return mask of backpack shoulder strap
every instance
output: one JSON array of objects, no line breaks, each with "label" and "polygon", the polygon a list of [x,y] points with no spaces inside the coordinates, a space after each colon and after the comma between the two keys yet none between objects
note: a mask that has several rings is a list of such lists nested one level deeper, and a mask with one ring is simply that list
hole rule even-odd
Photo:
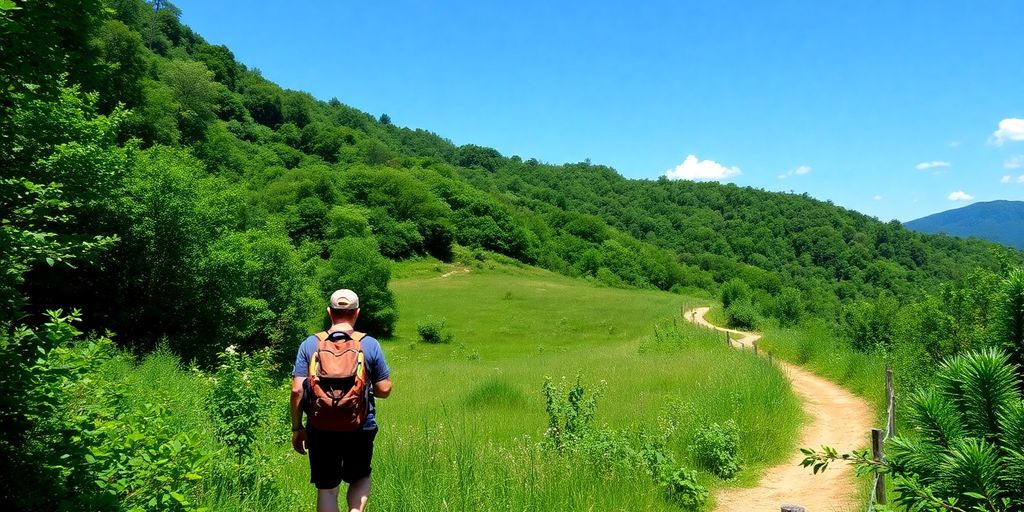
[{"label": "backpack shoulder strap", "polygon": [[317,346],[318,350],[322,348],[324,343],[329,337],[329,333],[325,331],[322,331],[314,334],[317,338],[318,341]]},{"label": "backpack shoulder strap", "polygon": [[353,331],[350,335],[351,338],[356,341],[359,342],[366,336],[366,333],[361,332],[357,331]]}]

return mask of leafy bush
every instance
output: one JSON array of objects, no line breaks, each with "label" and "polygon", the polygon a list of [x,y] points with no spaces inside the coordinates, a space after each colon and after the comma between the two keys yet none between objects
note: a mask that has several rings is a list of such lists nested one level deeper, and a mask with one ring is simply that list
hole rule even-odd
[{"label": "leafy bush", "polygon": [[701,428],[697,431],[693,441],[689,448],[699,466],[721,478],[726,479],[732,478],[741,468],[738,453],[739,436],[737,424],[732,420],[728,420],[722,425],[712,423]]},{"label": "leafy bush", "polygon": [[2,393],[18,398],[17,404],[4,403],[4,429],[16,444],[2,443],[5,458],[3,482],[19,482],[18,487],[4,485],[3,493],[16,510],[47,510],[66,509],[148,511],[179,511],[198,510],[189,498],[204,476],[214,452],[203,450],[195,436],[174,429],[171,412],[160,393],[141,396],[128,389],[124,379],[105,378],[100,369],[119,357],[108,337],[83,339],[73,325],[79,318],[76,312],[64,317],[60,312],[50,312],[50,321],[35,331],[22,327],[1,342],[8,375],[2,382]]},{"label": "leafy bush", "polygon": [[642,468],[663,492],[667,500],[689,510],[698,510],[708,498],[708,490],[696,482],[696,472],[677,465],[675,458],[666,445],[676,429],[676,423],[671,419],[654,435],[637,429],[614,430],[606,428],[595,428],[592,424],[596,411],[597,401],[601,394],[600,390],[588,393],[578,378],[571,387],[555,385],[549,377],[545,381],[543,390],[545,397],[549,423],[542,446],[563,455],[577,457],[584,463],[603,473],[614,467],[629,469]]},{"label": "leafy bush", "polygon": [[[239,352],[233,346],[218,355],[219,367],[209,378],[213,384],[209,401],[208,412],[217,431],[217,438],[223,442],[235,457],[220,457],[213,469],[216,482],[215,488],[222,498],[238,499],[243,507],[252,502],[263,503],[278,501],[280,492],[274,477],[280,466],[274,463],[259,449],[278,442],[266,438],[269,411],[273,410],[274,403],[271,398],[272,384],[270,373],[273,354],[268,348],[251,354]],[[270,425],[269,429],[281,429],[281,425]]]},{"label": "leafy bush", "polygon": [[1010,362],[1017,365],[1017,375],[1024,380],[1024,269],[1016,269],[1011,271],[1001,284],[998,296],[998,322],[995,329],[999,338],[1003,341],[1003,346],[1010,356]]},{"label": "leafy bush", "polygon": [[678,467],[664,475],[661,484],[665,492],[670,500],[686,510],[700,510],[709,497],[709,491],[697,482],[697,472],[682,467]]},{"label": "leafy bush", "polygon": [[749,298],[734,301],[725,309],[728,325],[735,328],[748,329],[755,329],[758,323],[758,314],[757,310]]},{"label": "leafy bush", "polygon": [[209,403],[209,412],[214,421],[218,436],[235,454],[240,460],[249,454],[263,417],[263,411],[272,406],[261,398],[270,386],[269,369],[272,356],[267,349],[251,354],[239,353],[233,345],[218,355],[219,366],[211,378],[213,385]]},{"label": "leafy bush", "polygon": [[455,337],[447,327],[445,319],[441,318],[427,318],[417,324],[417,331],[422,342],[434,344],[451,343]]},{"label": "leafy bush", "polygon": [[744,281],[738,278],[734,278],[723,284],[721,291],[721,301],[724,308],[728,309],[734,302],[738,302],[744,300],[749,300],[751,296],[751,290],[749,285]]},{"label": "leafy bush", "polygon": [[793,288],[786,288],[772,301],[772,313],[778,320],[781,327],[791,327],[799,324],[803,315],[803,307],[800,292]]}]

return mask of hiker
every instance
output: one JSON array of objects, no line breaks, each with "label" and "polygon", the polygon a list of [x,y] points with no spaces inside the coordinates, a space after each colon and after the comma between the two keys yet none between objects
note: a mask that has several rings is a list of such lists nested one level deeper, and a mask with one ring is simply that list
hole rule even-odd
[{"label": "hiker", "polygon": [[[300,345],[294,366],[291,397],[292,445],[295,451],[303,455],[309,452],[310,480],[317,488],[317,512],[338,512],[339,485],[343,481],[348,484],[347,499],[349,512],[360,512],[364,510],[371,488],[371,463],[374,439],[377,433],[374,398],[388,398],[392,389],[389,369],[379,342],[372,337],[353,330],[360,311],[357,295],[352,290],[342,289],[331,294],[327,309],[331,324],[327,331],[308,336]],[[302,422],[302,413],[307,415],[306,426]]]}]

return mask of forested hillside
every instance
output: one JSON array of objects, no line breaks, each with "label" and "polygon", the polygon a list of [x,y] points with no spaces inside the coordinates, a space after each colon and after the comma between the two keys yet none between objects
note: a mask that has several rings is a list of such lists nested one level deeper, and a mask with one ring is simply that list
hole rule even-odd
[{"label": "forested hillside", "polygon": [[625,179],[610,168],[587,162],[553,165],[473,145],[458,146],[426,130],[397,127],[385,113],[376,118],[333,99],[325,102],[299,91],[284,90],[180,23],[178,10],[168,2],[78,0],[44,8],[24,1],[3,10],[4,64],[3,137],[0,150],[4,172],[4,258],[5,319],[58,307],[82,307],[87,327],[109,329],[144,349],[164,338],[176,353],[206,361],[229,339],[242,339],[242,348],[293,340],[315,322],[321,295],[341,281],[365,291],[366,329],[387,336],[397,315],[388,287],[388,261],[427,255],[450,261],[457,246],[500,253],[530,264],[620,287],[697,288],[715,294],[722,283],[737,277],[752,287],[751,302],[765,316],[837,318],[841,303],[887,295],[909,299],[978,267],[998,270],[1000,261],[1022,261],[1019,253],[980,242],[921,234],[807,197],[712,183]]}]

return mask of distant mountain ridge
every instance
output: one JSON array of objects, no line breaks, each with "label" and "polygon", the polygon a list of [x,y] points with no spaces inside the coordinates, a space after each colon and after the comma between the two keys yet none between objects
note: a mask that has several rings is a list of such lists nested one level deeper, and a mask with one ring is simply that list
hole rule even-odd
[{"label": "distant mountain ridge", "polygon": [[1024,201],[997,200],[995,201],[975,203],[964,207],[938,213],[904,223],[907,228],[924,233],[942,233],[963,237],[975,237],[999,243],[1024,250]]}]

